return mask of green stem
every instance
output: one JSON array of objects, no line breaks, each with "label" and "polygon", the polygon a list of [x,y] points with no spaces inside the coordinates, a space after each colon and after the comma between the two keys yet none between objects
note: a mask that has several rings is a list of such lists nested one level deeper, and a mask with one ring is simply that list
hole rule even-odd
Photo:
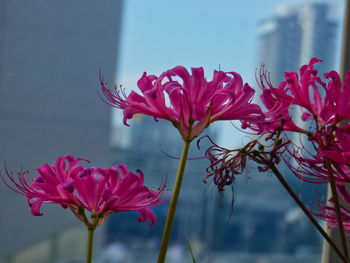
[{"label": "green stem", "polygon": [[158,260],[157,263],[164,263],[167,251],[169,241],[173,223],[175,212],[180,191],[186,163],[188,153],[190,145],[190,141],[185,140],[181,157],[179,165],[178,170],[174,187],[170,203],[167,216],[163,233],[162,239],[158,256]]},{"label": "green stem", "polygon": [[338,225],[342,245],[344,253],[346,259],[349,259],[349,255],[347,249],[347,245],[345,236],[345,232],[342,218],[341,214],[340,207],[339,199],[336,187],[334,176],[332,171],[331,164],[329,158],[326,158],[326,164],[328,172],[330,185],[331,188],[332,196],[334,203],[334,208],[335,208]]},{"label": "green stem", "polygon": [[94,228],[88,228],[88,239],[87,256],[86,261],[87,263],[91,263],[92,261],[92,256],[93,240]]}]

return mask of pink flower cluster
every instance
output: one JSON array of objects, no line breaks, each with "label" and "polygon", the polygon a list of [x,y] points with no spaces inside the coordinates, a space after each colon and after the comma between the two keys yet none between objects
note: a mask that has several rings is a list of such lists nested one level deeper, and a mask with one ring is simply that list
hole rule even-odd
[{"label": "pink flower cluster", "polygon": [[[314,68],[315,64],[322,61],[314,57],[308,64],[301,67],[299,72],[285,72],[285,80],[279,84],[278,88],[274,88],[262,70],[260,74],[260,85],[263,90],[261,98],[267,109],[264,130],[271,138],[281,131],[295,132],[307,135],[308,140],[307,147],[302,147],[295,145],[287,150],[298,165],[293,167],[291,161],[286,162],[297,177],[305,181],[313,183],[329,183],[329,171],[333,174],[336,181],[338,191],[346,203],[350,204],[350,199],[345,186],[350,180],[350,108],[350,71],[348,71],[343,84],[337,72],[333,71],[324,74],[325,81],[318,75],[318,71]],[[327,221],[333,226],[337,226],[337,222],[334,207],[330,206],[324,206],[319,203],[319,212],[314,213]],[[350,228],[350,211],[341,206],[346,230]],[[301,120],[292,119],[291,108],[298,108],[302,111]],[[328,159],[331,163],[330,168],[326,164]],[[304,125],[299,125],[295,123],[303,123]],[[331,205],[333,200],[329,200]]]},{"label": "pink flower cluster", "polygon": [[[323,82],[318,75],[318,71],[313,66],[318,63],[323,61],[313,57],[308,64],[301,67],[299,73],[295,72],[285,72],[285,80],[279,84],[278,88],[274,88],[268,81],[264,72],[260,73],[260,85],[264,91],[261,98],[268,111],[266,114],[270,119],[270,123],[281,125],[285,131],[306,132],[303,128],[297,126],[293,121],[290,114],[290,109],[294,106],[299,106],[303,112],[302,117],[303,121],[311,120],[312,121],[316,120],[317,124],[323,129],[338,125],[342,121],[350,119],[350,101],[347,99],[350,95],[350,71],[346,75],[343,86],[337,71],[332,71],[323,75],[327,79]],[[342,130],[347,129],[349,124],[341,128]],[[268,87],[264,86],[267,81]],[[265,128],[270,127],[266,124]]]},{"label": "pink flower cluster", "polygon": [[101,76],[101,88],[104,96],[103,100],[109,105],[124,110],[124,124],[127,125],[127,120],[132,118],[134,114],[144,114],[152,116],[156,119],[165,119],[171,122],[179,131],[184,140],[192,141],[196,137],[211,123],[218,120],[239,120],[243,122],[245,126],[250,122],[259,123],[257,120],[263,120],[263,113],[258,105],[251,103],[254,93],[254,91],[247,83],[243,84],[243,80],[239,74],[235,72],[214,71],[213,79],[209,81],[205,78],[203,68],[192,68],[192,75],[182,66],[177,66],[163,73],[159,76],[143,74],[137,84],[142,94],[139,94],[133,91],[127,96],[116,87],[114,93],[106,87],[103,79]]},{"label": "pink flower cluster", "polygon": [[139,222],[150,221],[152,226],[156,220],[156,215],[150,208],[160,205],[167,199],[168,195],[164,194],[165,188],[165,183],[160,185],[156,192],[149,189],[144,185],[144,178],[142,172],[138,171],[138,175],[134,174],[128,170],[127,166],[123,164],[114,166],[109,168],[98,168],[94,167],[88,168],[78,165],[79,162],[88,160],[77,158],[70,155],[63,157],[59,157],[53,166],[46,164],[37,170],[39,174],[34,178],[32,184],[29,183],[24,172],[18,173],[18,181],[6,170],[7,175],[13,185],[10,185],[2,175],[2,178],[6,185],[16,192],[26,196],[33,215],[36,216],[42,216],[40,209],[43,203],[52,203],[59,204],[65,208],[69,207],[75,215],[88,226],[91,227],[91,223],[88,220],[84,211],[87,210],[91,213],[91,217],[95,219],[94,227],[103,223],[106,218],[110,213],[126,211],[138,211],[140,215]]}]

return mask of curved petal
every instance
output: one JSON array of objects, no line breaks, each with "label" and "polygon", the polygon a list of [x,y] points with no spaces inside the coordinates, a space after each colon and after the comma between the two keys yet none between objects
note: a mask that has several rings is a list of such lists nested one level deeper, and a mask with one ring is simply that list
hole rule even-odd
[{"label": "curved petal", "polygon": [[155,213],[149,208],[144,208],[139,210],[138,210],[140,217],[138,218],[138,222],[142,223],[140,222],[150,221],[150,225],[148,226],[151,226],[155,224],[157,218]]}]

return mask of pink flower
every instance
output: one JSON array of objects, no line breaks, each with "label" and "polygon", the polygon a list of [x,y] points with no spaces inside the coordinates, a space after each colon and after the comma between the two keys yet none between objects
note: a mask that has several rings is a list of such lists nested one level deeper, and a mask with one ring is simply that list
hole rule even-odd
[{"label": "pink flower", "polygon": [[[350,103],[349,99],[350,93],[350,71],[347,73],[343,87],[339,75],[334,71],[324,74],[326,80],[323,82],[314,68],[315,64],[321,62],[321,60],[313,57],[308,64],[301,67],[298,74],[297,72],[285,72],[285,81],[281,82],[277,88],[273,87],[263,67],[261,68],[260,73],[259,85],[263,91],[261,99],[267,109],[265,113],[264,132],[271,134],[266,138],[271,138],[283,136],[287,136],[287,134],[281,135],[281,131],[291,131],[307,135],[310,141],[307,146],[298,146],[292,142],[287,150],[289,154],[296,162],[291,162],[285,159],[286,163],[296,176],[305,181],[313,183],[328,183],[329,179],[327,166],[325,165],[327,156],[332,162],[332,167],[334,176],[337,182],[349,182],[350,149],[349,132],[350,124],[341,123],[342,121],[350,119]],[[311,121],[304,127],[309,127],[309,130],[302,129],[295,124],[292,118],[293,113],[291,110],[293,106],[298,106],[303,111],[302,118],[303,121]]]},{"label": "pink flower", "polygon": [[261,67],[260,71],[259,80],[257,79],[259,85],[262,90],[262,94],[260,98],[267,110],[264,114],[265,114],[265,120],[263,125],[265,132],[275,132],[279,126],[285,131],[291,131],[303,133],[306,133],[306,131],[295,124],[290,114],[290,109],[293,103],[293,97],[287,93],[288,91],[286,87],[288,85],[284,82],[280,83],[276,89],[271,83],[269,77],[264,70],[264,67]]},{"label": "pink flower", "polygon": [[123,123],[128,126],[127,120],[132,118],[134,114],[140,113],[152,116],[156,119],[165,119],[171,121],[179,131],[184,140],[192,141],[196,137],[211,123],[218,120],[240,120],[243,122],[254,122],[264,117],[258,105],[251,103],[255,91],[247,84],[243,84],[242,78],[238,73],[232,72],[214,71],[213,80],[209,81],[205,78],[203,68],[192,68],[192,76],[183,66],[178,66],[165,72],[159,76],[143,74],[137,84],[142,94],[141,95],[133,91],[127,96],[115,87],[115,93],[106,88],[103,78],[100,76],[102,92],[105,98],[103,100],[109,105],[124,110],[124,116]]},{"label": "pink flower", "polygon": [[[313,68],[314,64],[323,61],[313,57],[307,65],[303,65],[300,69],[300,81],[297,72],[285,72],[285,79],[286,79],[285,83],[288,84],[288,88],[291,93],[293,97],[293,103],[302,107],[308,110],[309,112],[314,113],[319,112],[322,101],[321,95],[316,84],[318,83],[323,84],[317,76],[317,70]],[[310,88],[311,86],[313,95],[313,100],[311,100]]]},{"label": "pink flower", "polygon": [[345,119],[349,119],[350,115],[350,101],[347,99],[350,95],[350,71],[347,72],[343,87],[341,80],[337,72],[333,71],[324,74],[327,81],[324,83],[318,75],[318,71],[312,67],[316,64],[323,61],[313,57],[308,64],[301,67],[299,75],[295,72],[286,72],[285,77],[286,81],[284,82],[291,93],[293,98],[293,104],[301,106],[305,111],[303,115],[303,121],[308,119],[313,120],[316,116],[318,121],[322,125],[336,124]]},{"label": "pink flower", "polygon": [[[314,212],[312,213],[324,220],[328,223],[328,226],[332,228],[336,228],[338,227],[338,223],[335,209],[333,200],[332,198],[328,201],[330,205],[323,205],[319,200],[318,203],[318,212]],[[340,206],[341,216],[343,221],[344,229],[346,230],[350,230],[350,213],[349,209],[343,206]],[[348,206],[350,203],[350,196],[346,188],[346,184],[338,184],[337,187],[337,191],[342,198]]]},{"label": "pink flower", "polygon": [[341,164],[350,165],[350,135],[348,130],[341,130],[342,127],[337,127],[333,133],[330,135],[332,135],[331,139],[331,143],[326,149],[321,152],[321,155],[326,157],[330,159],[333,163],[337,163]]},{"label": "pink flower", "polygon": [[[324,74],[326,81],[322,81],[318,74],[318,70],[313,68],[316,63],[322,62],[322,60],[313,57],[308,64],[304,65],[300,68],[299,73],[295,72],[285,72],[285,80],[279,84],[278,88],[274,88],[269,81],[263,69],[260,72],[260,79],[259,84],[263,91],[261,98],[268,111],[265,113],[267,120],[264,126],[265,130],[270,130],[282,124],[284,131],[293,131],[301,133],[306,133],[306,131],[297,126],[292,120],[290,111],[293,106],[300,106],[303,113],[302,118],[303,122],[309,120],[314,121],[315,117],[320,126],[335,125],[344,120],[350,120],[350,101],[347,99],[350,95],[350,70],[346,75],[343,87],[338,73],[334,71]],[[319,135],[315,134],[316,138]]]},{"label": "pink flower", "polygon": [[[128,170],[127,166],[123,164],[114,166],[109,168],[98,168],[94,167],[88,168],[78,165],[78,162],[85,160],[68,155],[68,156],[58,158],[55,165],[50,166],[47,164],[37,170],[39,175],[34,178],[32,184],[29,184],[24,172],[18,173],[19,183],[14,179],[12,174],[6,169],[7,176],[15,187],[9,185],[3,177],[2,178],[6,185],[16,192],[26,196],[33,215],[36,216],[41,216],[40,210],[42,203],[54,203],[59,204],[65,208],[69,207],[76,216],[88,226],[94,223],[94,227],[104,222],[108,214],[115,212],[130,211],[138,211],[140,214],[139,222],[150,221],[152,226],[156,220],[156,215],[150,208],[157,206],[166,201],[168,195],[163,195],[165,188],[165,183],[160,185],[157,192],[153,191],[144,186],[144,178],[142,172],[138,171],[139,175],[135,175]],[[85,210],[89,211],[93,219],[93,223],[89,222],[85,214]]]},{"label": "pink flower", "polygon": [[[285,162],[291,171],[300,179],[307,182],[311,183],[324,184],[329,182],[328,172],[326,167],[325,167],[323,158],[318,157],[313,155],[308,158],[301,155],[297,152],[291,153],[291,154],[296,163],[296,165],[292,162],[285,160]],[[337,179],[336,175],[335,176]]]}]

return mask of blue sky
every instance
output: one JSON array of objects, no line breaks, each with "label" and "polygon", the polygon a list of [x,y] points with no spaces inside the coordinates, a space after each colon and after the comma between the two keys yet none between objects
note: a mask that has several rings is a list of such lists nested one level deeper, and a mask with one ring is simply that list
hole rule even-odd
[{"label": "blue sky", "polygon": [[[166,0],[149,0],[145,1],[133,0],[125,0],[120,48],[120,54],[118,62],[117,83],[122,85],[128,89],[135,89],[137,81],[144,71],[157,75],[166,70],[178,65],[183,65],[188,68],[203,66],[209,79],[212,77],[213,70],[219,67],[225,71],[235,71],[241,74],[244,80],[255,85],[254,80],[255,69],[258,63],[256,58],[257,52],[257,25],[261,19],[274,15],[279,6],[284,3],[296,5],[312,1],[290,0],[286,1],[274,0],[181,0],[174,1]],[[341,10],[344,0],[328,0],[338,6],[335,10],[335,15],[340,18],[342,14]]]}]

